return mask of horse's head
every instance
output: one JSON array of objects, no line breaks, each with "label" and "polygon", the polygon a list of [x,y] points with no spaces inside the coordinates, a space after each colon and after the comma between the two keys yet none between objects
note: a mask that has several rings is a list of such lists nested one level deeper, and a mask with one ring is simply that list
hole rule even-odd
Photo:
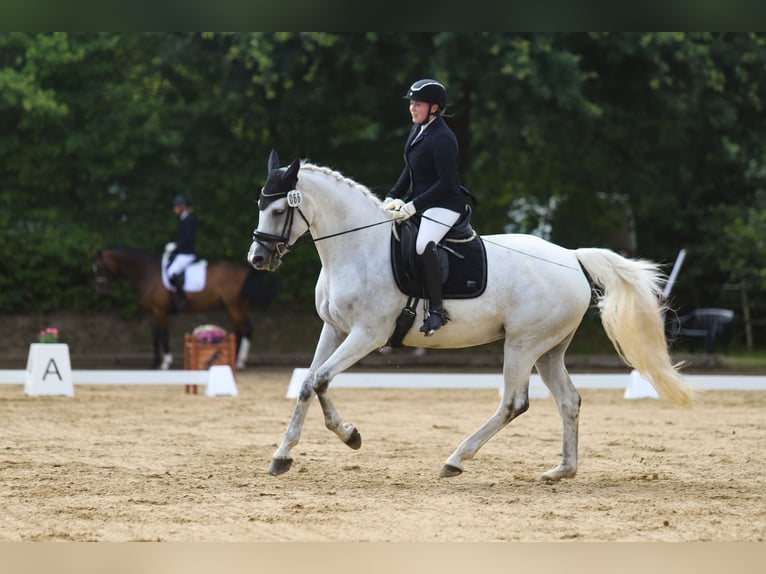
[{"label": "horse's head", "polygon": [[[268,177],[258,200],[259,214],[258,226],[253,234],[253,240],[247,256],[248,261],[255,269],[273,271],[281,265],[282,259],[296,243],[298,239],[308,231],[309,225],[300,207],[303,200],[301,192],[297,190],[300,162],[297,158],[286,168],[279,168],[279,159],[276,151],[272,150],[268,162]],[[296,212],[300,215],[299,219],[294,218]]]},{"label": "horse's head", "polygon": [[91,252],[92,267],[95,277],[96,291],[101,294],[108,293],[111,287],[112,281],[116,274],[113,267],[109,262],[108,257],[101,248]]}]

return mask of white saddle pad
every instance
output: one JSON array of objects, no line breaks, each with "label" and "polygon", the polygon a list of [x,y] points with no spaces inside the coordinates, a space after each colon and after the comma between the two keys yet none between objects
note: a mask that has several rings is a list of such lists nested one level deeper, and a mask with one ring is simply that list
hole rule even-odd
[{"label": "white saddle pad", "polygon": [[[189,292],[199,292],[205,289],[206,281],[207,267],[208,263],[206,260],[199,260],[189,265],[185,270],[184,291]],[[167,269],[167,256],[164,255],[162,265],[162,280],[165,288],[174,293],[176,289],[170,284],[166,269]]]}]

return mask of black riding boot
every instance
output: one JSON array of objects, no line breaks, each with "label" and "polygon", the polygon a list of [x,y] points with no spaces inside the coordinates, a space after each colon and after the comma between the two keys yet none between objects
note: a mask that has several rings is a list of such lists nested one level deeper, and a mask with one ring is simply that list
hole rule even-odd
[{"label": "black riding boot", "polygon": [[441,271],[437,254],[437,248],[435,242],[429,242],[424,252],[420,257],[422,265],[424,283],[429,299],[429,311],[420,330],[425,336],[429,336],[447,322],[449,318],[442,305],[442,290]]},{"label": "black riding boot", "polygon": [[173,306],[178,311],[184,311],[188,306],[188,301],[183,286],[183,275],[175,275],[170,279],[170,283],[174,286],[176,290],[172,297]]}]

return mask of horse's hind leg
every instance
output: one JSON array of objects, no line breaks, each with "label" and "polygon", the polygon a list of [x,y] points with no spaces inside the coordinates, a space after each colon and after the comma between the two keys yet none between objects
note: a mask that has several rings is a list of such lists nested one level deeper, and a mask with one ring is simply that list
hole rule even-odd
[{"label": "horse's hind leg", "polygon": [[539,358],[535,366],[543,381],[552,393],[562,420],[562,457],[558,466],[546,472],[540,477],[543,482],[555,482],[563,478],[570,478],[576,475],[577,469],[579,417],[581,398],[565,368],[564,355],[572,336]]},{"label": "horse's hind leg", "polygon": [[234,327],[236,339],[236,368],[238,371],[246,369],[250,349],[252,332],[252,325],[247,316],[247,304],[240,302],[226,305],[226,312],[230,321]]},{"label": "horse's hind leg", "polygon": [[462,442],[454,452],[447,460],[440,473],[440,477],[451,477],[461,474],[463,470],[463,461],[472,459],[481,447],[491,438],[514,419],[528,410],[529,406],[528,392],[529,386],[529,378],[532,366],[529,362],[524,361],[511,363],[510,342],[506,338],[505,349],[505,359],[503,372],[504,382],[504,392],[499,406],[495,413],[476,431]]},{"label": "horse's hind leg", "polygon": [[237,370],[244,370],[247,366],[247,361],[250,349],[252,332],[252,325],[245,315],[244,318],[243,327],[236,327],[237,349],[237,355],[236,366]]}]

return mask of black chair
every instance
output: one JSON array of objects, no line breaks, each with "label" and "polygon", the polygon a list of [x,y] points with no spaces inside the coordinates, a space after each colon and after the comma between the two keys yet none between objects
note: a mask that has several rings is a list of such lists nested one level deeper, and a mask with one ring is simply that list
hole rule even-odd
[{"label": "black chair", "polygon": [[712,308],[698,308],[682,316],[676,317],[671,321],[670,333],[673,338],[679,338],[686,337],[692,340],[691,345],[693,351],[696,340],[704,339],[706,353],[713,353],[716,340],[720,338],[724,333],[726,326],[733,320],[734,312],[728,309]]}]

